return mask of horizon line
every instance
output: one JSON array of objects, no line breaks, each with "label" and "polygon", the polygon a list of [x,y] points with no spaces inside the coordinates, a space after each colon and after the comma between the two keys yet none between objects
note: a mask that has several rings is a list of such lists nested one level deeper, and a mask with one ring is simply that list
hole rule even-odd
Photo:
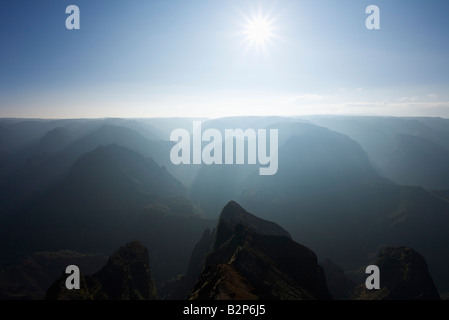
[{"label": "horizon line", "polygon": [[380,115],[358,114],[308,114],[304,115],[242,115],[228,116],[230,115],[222,116],[210,117],[202,116],[204,117],[186,116],[158,116],[150,117],[152,116],[138,117],[90,117],[57,117],[53,118],[49,117],[0,117],[0,120],[70,120],[97,120],[120,119],[132,120],[155,119],[190,119],[211,120],[215,119],[238,118],[295,118],[318,117],[355,117],[400,118],[422,118],[449,119],[449,117],[439,116],[410,116],[388,115]]}]

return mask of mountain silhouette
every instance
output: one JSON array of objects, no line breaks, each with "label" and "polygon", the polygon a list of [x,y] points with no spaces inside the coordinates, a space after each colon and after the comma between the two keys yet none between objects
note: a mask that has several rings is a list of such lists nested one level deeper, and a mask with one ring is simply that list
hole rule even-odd
[{"label": "mountain silhouette", "polygon": [[[56,252],[63,250],[110,256],[121,244],[138,239],[148,248],[154,281],[161,298],[187,298],[204,269],[208,256],[220,257],[209,275],[215,279],[233,275],[247,290],[239,291],[253,293],[257,291],[247,275],[235,269],[242,261],[240,255],[234,265],[217,253],[234,249],[228,239],[246,239],[244,250],[257,252],[262,245],[267,248],[266,237],[281,237],[287,244],[293,241],[313,250],[320,262],[327,258],[331,263],[321,265],[334,276],[328,283],[330,293],[337,299],[346,299],[349,289],[336,292],[332,281],[343,281],[345,275],[353,276],[360,266],[371,263],[380,246],[405,247],[412,248],[424,256],[430,273],[443,297],[449,290],[449,237],[447,231],[449,223],[449,182],[447,172],[449,141],[449,119],[435,118],[364,117],[352,116],[312,116],[308,117],[231,117],[211,120],[203,119],[202,129],[277,129],[279,133],[279,163],[277,175],[259,176],[259,165],[172,165],[169,155],[174,142],[169,141],[170,132],[177,128],[192,129],[192,118],[142,119],[77,119],[57,120],[35,119],[0,119],[0,263],[4,284],[10,283],[18,297],[37,297],[31,291],[41,292],[45,276],[33,269],[34,262],[28,265],[37,277],[26,279],[22,263],[37,252]],[[243,212],[228,204],[231,199],[246,209],[243,218],[232,215],[230,220],[223,214],[220,229],[217,223],[223,208]],[[216,293],[203,290],[197,291],[208,298]],[[295,295],[305,294],[299,285]],[[278,228],[257,219],[282,226]],[[247,211],[257,213],[256,220]],[[16,290],[22,283],[24,291]]]},{"label": "mountain silhouette", "polygon": [[328,257],[347,271],[356,269],[361,264],[367,262],[370,256],[375,253],[380,244],[389,244],[395,246],[409,246],[424,253],[437,281],[442,287],[449,288],[449,279],[444,269],[449,267],[446,227],[449,223],[449,202],[432,192],[421,187],[399,185],[383,177],[372,167],[369,159],[363,149],[353,140],[332,131],[314,126],[301,124],[289,124],[292,135],[279,149],[279,169],[277,175],[270,177],[262,177],[255,174],[248,177],[237,200],[250,211],[258,213],[260,217],[287,227],[293,239],[313,249],[320,258]]},{"label": "mountain silhouette", "polygon": [[[53,187],[65,178],[74,162],[82,155],[93,150],[99,146],[120,142],[125,148],[127,143],[132,147],[136,147],[139,143],[133,141],[138,140],[139,135],[130,129],[113,126],[103,126],[99,128],[87,121],[85,125],[89,127],[80,132],[79,129],[70,129],[73,125],[64,121],[65,127],[58,126],[59,122],[54,123],[51,127],[47,122],[38,122],[25,131],[33,129],[31,135],[36,141],[32,140],[18,151],[12,154],[9,161],[13,163],[10,174],[5,177],[7,184],[4,189],[9,206],[16,210],[21,210],[32,201],[41,197],[49,187]],[[47,128],[53,128],[46,132],[41,132]],[[89,128],[93,125],[95,129]],[[141,140],[145,140],[142,136]]]},{"label": "mountain silhouette", "polygon": [[356,288],[354,295],[356,299],[367,300],[440,300],[440,295],[431,275],[429,273],[427,264],[425,260],[419,253],[412,249],[407,247],[385,247],[379,250],[376,260],[371,264],[378,266],[380,271],[380,290],[367,290],[364,284]]},{"label": "mountain silhouette", "polygon": [[97,271],[104,265],[107,260],[107,256],[100,254],[89,254],[68,250],[62,250],[54,252],[36,252],[23,260],[17,265],[4,268],[0,273],[0,300],[40,300],[44,299],[47,289],[68,265],[77,265],[86,274],[91,274]]},{"label": "mountain silhouette", "polygon": [[39,143],[34,152],[35,154],[44,153],[48,153],[53,154],[60,151],[66,147],[72,142],[73,142],[76,136],[71,130],[66,127],[57,127],[47,132],[43,138],[39,142]]},{"label": "mountain silhouette", "polygon": [[330,299],[331,297],[328,291],[323,270],[318,264],[316,256],[311,250],[293,241],[285,230],[276,224],[256,217],[245,210],[234,202],[230,202],[224,208],[221,214],[216,228],[213,249],[206,257],[203,271],[189,297],[193,300],[220,299]]},{"label": "mountain silhouette", "polygon": [[420,185],[432,189],[442,189],[448,187],[449,175],[449,149],[421,137],[411,135],[399,134],[395,136],[391,151],[382,166],[385,174],[398,183],[406,185]]},{"label": "mountain silhouette", "polygon": [[82,252],[101,252],[108,255],[120,244],[131,239],[142,240],[152,253],[155,266],[155,275],[158,283],[184,269],[188,262],[189,254],[202,231],[210,225],[211,221],[203,220],[185,196],[185,189],[183,185],[150,158],[146,158],[136,152],[117,145],[109,145],[100,147],[83,155],[75,162],[66,178],[18,215],[9,217],[2,226],[6,229],[2,232],[4,253],[3,259],[16,259],[35,251],[55,251],[69,248]]},{"label": "mountain silhouette", "polygon": [[46,297],[47,300],[153,300],[157,299],[156,288],[151,274],[148,250],[140,241],[133,241],[120,248],[111,255],[106,265],[97,272],[91,276],[83,276],[80,280],[80,290],[68,290],[65,286],[65,281],[68,275],[63,275],[51,285],[47,292]]},{"label": "mountain silhouette", "polygon": [[[61,223],[70,216],[72,224],[83,223],[88,219],[97,223],[119,219],[121,224],[128,219],[126,210],[139,209],[160,196],[185,196],[185,190],[181,183],[174,178],[162,167],[157,164],[150,158],[145,158],[136,152],[117,145],[98,146],[95,150],[82,155],[73,165],[66,179],[33,206],[46,212],[42,214],[52,215],[52,219],[62,219]],[[96,211],[95,216],[90,215],[92,211]],[[44,218],[41,214],[38,219]],[[102,213],[108,215],[102,217]]]},{"label": "mountain silhouette", "polygon": [[344,116],[312,116],[306,118],[313,123],[344,134],[358,142],[368,154],[373,164],[381,174],[401,184],[417,185],[432,189],[439,188],[449,188],[449,176],[447,170],[447,163],[449,148],[449,120],[440,118],[417,118]]}]

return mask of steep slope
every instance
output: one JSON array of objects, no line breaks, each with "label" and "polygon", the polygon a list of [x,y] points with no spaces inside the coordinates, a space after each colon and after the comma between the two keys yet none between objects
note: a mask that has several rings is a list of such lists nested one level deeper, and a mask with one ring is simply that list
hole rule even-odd
[{"label": "steep slope", "polygon": [[449,189],[445,189],[443,190],[439,190],[433,191],[434,194],[440,197],[449,201]]},{"label": "steep slope", "polygon": [[449,148],[449,120],[440,118],[420,118],[341,116],[313,116],[307,118],[312,122],[348,136],[358,142],[368,154],[374,166],[389,178],[399,183],[423,186],[429,188],[449,188],[449,178],[446,166]]},{"label": "steep slope", "polygon": [[[329,257],[339,263],[352,261],[356,267],[365,254],[364,250],[368,245],[378,246],[377,241],[371,237],[376,235],[369,232],[361,232],[366,226],[378,223],[378,215],[387,206],[394,206],[394,199],[388,190],[395,187],[393,183],[379,176],[371,166],[367,156],[356,142],[341,134],[309,124],[279,124],[279,132],[284,133],[280,136],[279,167],[277,174],[273,176],[260,176],[255,173],[243,183],[238,201],[250,211],[259,213],[260,217],[267,219],[288,227],[293,239],[315,249],[320,256]],[[359,241],[362,236],[364,241]]]},{"label": "steep slope", "polygon": [[24,150],[40,140],[47,132],[61,125],[61,123],[68,121],[66,120],[57,120],[35,119],[0,119],[1,128],[0,131],[3,135],[2,139],[0,139],[0,144],[6,151],[15,151]]},{"label": "steep slope", "polygon": [[157,144],[147,139],[138,132],[126,127],[108,124],[104,124],[96,130],[78,140],[68,147],[63,153],[77,157],[84,153],[92,150],[101,145],[116,144],[140,153],[145,156],[152,154],[156,154]]},{"label": "steep slope", "polygon": [[101,202],[101,193],[105,192],[110,200],[119,197],[126,201],[133,201],[131,194],[137,191],[142,194],[173,196],[185,195],[184,187],[163,168],[150,158],[144,158],[139,154],[126,148],[113,144],[114,145],[101,146],[92,151],[81,156],[73,166],[66,184],[68,189],[73,188],[84,191],[83,199],[91,193],[95,194],[97,202]]},{"label": "steep slope", "polygon": [[122,233],[124,241],[135,239],[142,241],[147,247],[150,253],[152,269],[152,274],[159,289],[164,282],[185,272],[189,262],[190,254],[204,229],[211,228],[217,221],[204,219],[195,212],[195,208],[187,201],[181,201],[178,199],[171,198],[168,199],[156,201],[151,204],[146,206],[137,212],[136,216],[123,226]]},{"label": "steep slope", "polygon": [[60,151],[64,148],[68,146],[72,142],[73,142],[76,136],[71,130],[66,127],[56,127],[46,133],[44,137],[40,140],[36,148],[33,153],[37,154],[42,153],[49,153],[51,154]]},{"label": "steep slope", "polygon": [[57,213],[57,217],[52,218],[65,220],[65,212],[70,213],[76,211],[78,215],[70,217],[73,225],[75,219],[83,222],[86,218],[93,219],[88,212],[97,211],[94,222],[101,222],[98,220],[106,220],[106,216],[101,216],[99,212],[106,212],[108,221],[113,219],[112,213],[141,208],[161,196],[183,196],[185,192],[184,187],[163,168],[158,165],[150,158],[145,158],[138,153],[117,145],[100,146],[100,147],[81,156],[72,167],[68,177],[45,197],[40,200],[35,206],[40,207],[48,214]]},{"label": "steep slope", "polygon": [[85,276],[80,280],[81,285],[79,290],[66,290],[65,283],[66,275],[61,276],[48,290],[46,296],[46,300],[153,300],[157,299],[156,288],[151,274],[148,250],[140,241],[133,241],[120,248],[111,255],[107,263],[102,269],[91,276]]},{"label": "steep slope", "polygon": [[[9,204],[13,209],[20,210],[34,200],[42,196],[48,188],[53,187],[66,177],[70,169],[78,158],[102,145],[116,144],[140,153],[145,156],[152,157],[156,162],[163,164],[169,161],[169,147],[168,142],[158,142],[150,141],[134,130],[123,127],[111,125],[99,125],[98,121],[87,121],[78,124],[73,131],[65,127],[61,129],[55,129],[48,132],[34,144],[29,146],[29,150],[22,155],[14,155],[15,158],[24,157],[23,164],[17,159],[18,166],[5,180],[5,192]],[[76,131],[75,137],[70,137],[70,132]],[[79,126],[86,126],[80,130]],[[57,123],[51,122],[56,127]]]},{"label": "steep slope", "polygon": [[290,238],[290,234],[276,223],[262,219],[248,212],[237,203],[234,201],[230,201],[223,209],[220,215],[216,232],[215,244],[214,245],[216,250],[219,247],[231,237],[237,225],[241,224],[250,230],[261,235],[284,236]]},{"label": "steep slope", "polygon": [[[419,187],[400,186],[382,176],[371,164],[371,160],[357,142],[342,134],[312,124],[291,122],[274,124],[266,129],[279,129],[279,169],[275,176],[259,176],[256,168],[249,174],[242,174],[247,169],[235,165],[222,168],[208,167],[200,170],[196,182],[192,187],[199,186],[194,202],[201,205],[209,200],[209,212],[219,212],[216,207],[231,196],[251,212],[257,212],[260,217],[286,226],[293,239],[311,248],[322,258],[327,257],[336,262],[346,271],[354,270],[361,264],[366,262],[381,244],[401,245],[411,246],[425,255],[439,287],[449,288],[449,277],[444,270],[449,267],[447,227],[449,223],[449,202],[434,193]],[[404,130],[413,130],[414,121],[404,121]],[[370,132],[368,118],[366,131]],[[362,130],[364,122],[357,128]],[[433,136],[430,131],[425,136]],[[235,127],[229,122],[228,127]],[[425,127],[421,126],[424,135]]]},{"label": "steep slope", "polygon": [[212,230],[208,229],[204,230],[203,234],[191,252],[190,259],[188,264],[187,271],[180,279],[166,282],[164,286],[163,294],[166,299],[185,299],[197,281],[204,268],[206,256],[217,248],[233,234],[234,230],[237,225],[243,225],[256,233],[264,235],[283,236],[290,238],[289,233],[281,227],[273,222],[261,219],[243,209],[240,205],[231,200],[222,210],[218,224],[228,225],[222,228],[217,227]]},{"label": "steep slope", "polygon": [[330,299],[323,271],[318,264],[315,254],[309,249],[291,240],[287,232],[274,223],[260,219],[248,213],[235,202],[230,202],[223,210],[218,223],[212,252],[207,255],[204,270],[188,299],[215,299]]},{"label": "steep slope", "polygon": [[275,176],[265,177],[255,174],[247,179],[238,201],[252,212],[258,212],[261,217],[288,227],[293,239],[310,247],[321,257],[328,257],[342,266],[345,271],[353,270],[366,261],[377,249],[379,245],[410,246],[424,253],[439,286],[449,287],[449,279],[444,269],[449,267],[447,226],[449,225],[449,202],[422,188],[401,186],[381,177],[372,167],[366,154],[356,142],[342,135],[323,128],[308,125],[290,124],[291,135],[279,149],[279,170]]},{"label": "steep slope", "polygon": [[204,268],[206,257],[208,253],[212,252],[215,238],[215,229],[212,233],[210,229],[205,229],[200,239],[196,244],[190,254],[188,264],[186,269],[184,269],[185,274],[183,274],[179,277],[170,279],[164,283],[160,290],[161,298],[165,300],[186,300],[197,281]]},{"label": "steep slope", "polygon": [[427,188],[436,189],[448,188],[449,174],[449,150],[424,138],[410,135],[400,134],[394,137],[392,149],[387,155],[381,165],[384,173],[398,183],[408,185],[419,185]]},{"label": "steep slope", "polygon": [[[247,194],[252,197],[253,191],[267,189],[267,197],[274,198],[304,194],[301,198],[314,197],[324,191],[327,194],[331,194],[335,191],[340,192],[357,183],[369,183],[373,182],[390,183],[387,179],[382,179],[372,167],[367,155],[357,143],[346,136],[318,126],[299,122],[286,122],[269,125],[266,129],[277,129],[279,134],[278,165],[278,172],[273,176],[258,176],[259,165],[229,165],[223,166],[217,165],[203,166],[199,171],[196,179],[190,188],[189,194],[193,202],[205,208],[205,212],[218,212],[232,197],[244,203]],[[230,128],[239,127],[229,124]],[[275,212],[270,207],[269,212]],[[246,208],[251,204],[245,203]],[[286,192],[290,194],[282,194]]]},{"label": "steep slope", "polygon": [[353,298],[354,292],[358,283],[351,279],[345,274],[344,270],[329,259],[325,259],[320,265],[321,265],[325,273],[326,279],[327,284],[330,292],[333,298],[339,300],[348,300]]},{"label": "steep slope", "polygon": [[101,252],[108,255],[121,243],[130,239],[142,240],[152,253],[152,258],[155,265],[154,273],[157,281],[161,282],[183,271],[188,261],[188,255],[203,230],[211,225],[210,221],[201,219],[197,211],[185,197],[185,188],[162,167],[149,158],[145,158],[138,153],[116,145],[108,145],[99,147],[81,156],[72,167],[67,178],[17,215],[12,215],[1,227],[1,246],[4,252],[3,261],[10,263],[12,258],[16,259],[35,251],[51,251],[69,249],[85,252]]}]

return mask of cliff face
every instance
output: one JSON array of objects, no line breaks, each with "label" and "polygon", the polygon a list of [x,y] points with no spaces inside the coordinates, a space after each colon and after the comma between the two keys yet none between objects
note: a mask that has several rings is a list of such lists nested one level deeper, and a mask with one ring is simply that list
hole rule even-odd
[{"label": "cliff face", "polygon": [[320,264],[324,270],[326,277],[326,281],[330,292],[333,298],[337,300],[346,300],[351,298],[358,283],[349,278],[344,272],[342,268],[337,265],[329,259],[326,259]]},{"label": "cliff face", "polygon": [[157,298],[156,289],[150,271],[148,249],[140,242],[134,241],[121,248],[112,254],[107,263],[101,270],[91,276],[81,276],[81,286],[80,290],[67,290],[65,286],[65,281],[67,274],[62,276],[48,289],[46,299],[55,300],[74,300],[78,299],[85,300],[151,300]]},{"label": "cliff face", "polygon": [[[361,277],[355,282],[347,277],[341,268],[328,259],[319,265],[315,253],[308,248],[292,240],[287,232],[276,224],[259,218],[247,212],[235,202],[231,202],[224,208],[216,227],[213,231],[205,231],[193,251],[187,274],[183,277],[171,283],[169,294],[162,297],[167,299],[214,300],[325,300],[334,299],[375,300],[440,300],[440,295],[428,270],[426,261],[419,253],[408,247],[383,247],[371,264],[378,266],[380,270],[380,290],[367,290],[364,281],[368,275],[364,274],[364,268],[360,269]],[[158,298],[150,270],[148,249],[141,242],[135,241],[125,245],[111,255],[106,264],[97,272],[91,275],[80,275],[81,290],[66,290],[65,281],[68,275],[64,274],[47,290],[46,299],[73,300],[149,300]]]},{"label": "cliff face", "polygon": [[293,241],[285,230],[275,223],[258,218],[247,212],[235,202],[230,202],[223,210],[216,228],[213,249],[207,256],[203,272],[188,299],[312,299],[331,299],[326,283],[323,270],[318,264],[316,256],[311,250]]}]

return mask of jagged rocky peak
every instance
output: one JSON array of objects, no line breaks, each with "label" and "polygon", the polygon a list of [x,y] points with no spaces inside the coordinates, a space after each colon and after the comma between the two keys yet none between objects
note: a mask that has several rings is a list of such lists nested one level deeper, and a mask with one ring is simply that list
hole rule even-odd
[{"label": "jagged rocky peak", "polygon": [[46,299],[53,300],[152,300],[157,299],[156,288],[150,270],[148,249],[139,241],[134,241],[127,244],[119,249],[111,255],[106,265],[99,271],[91,276],[81,276],[80,281],[81,285],[79,290],[66,290],[65,283],[66,275],[62,275],[47,291]]},{"label": "jagged rocky peak", "polygon": [[127,244],[112,254],[106,266],[101,269],[96,275],[98,280],[102,283],[103,288],[109,298],[114,299],[129,299],[133,300],[140,299],[152,299],[156,298],[155,288],[153,280],[151,275],[149,261],[149,256],[147,248],[140,241],[134,241]]},{"label": "jagged rocky peak", "polygon": [[249,213],[235,202],[230,202],[224,207],[216,229],[216,237],[213,250],[206,255],[203,271],[189,296],[191,300],[226,299],[284,299],[288,300],[305,299],[332,299],[327,287],[323,270],[318,264],[316,255],[313,251],[293,241],[288,233],[278,225],[272,222],[261,219]]},{"label": "jagged rocky peak", "polygon": [[140,264],[146,267],[145,272],[149,271],[149,256],[147,248],[139,241],[133,241],[121,247],[111,255],[108,261],[107,266],[119,265],[118,266],[127,264],[129,265],[136,264]]},{"label": "jagged rocky peak", "polygon": [[227,240],[234,231],[236,226],[240,224],[260,235],[284,236],[291,238],[290,234],[284,229],[276,223],[262,219],[248,212],[237,203],[234,201],[230,201],[223,209],[220,215],[217,230],[215,248],[219,247],[223,242]]}]

